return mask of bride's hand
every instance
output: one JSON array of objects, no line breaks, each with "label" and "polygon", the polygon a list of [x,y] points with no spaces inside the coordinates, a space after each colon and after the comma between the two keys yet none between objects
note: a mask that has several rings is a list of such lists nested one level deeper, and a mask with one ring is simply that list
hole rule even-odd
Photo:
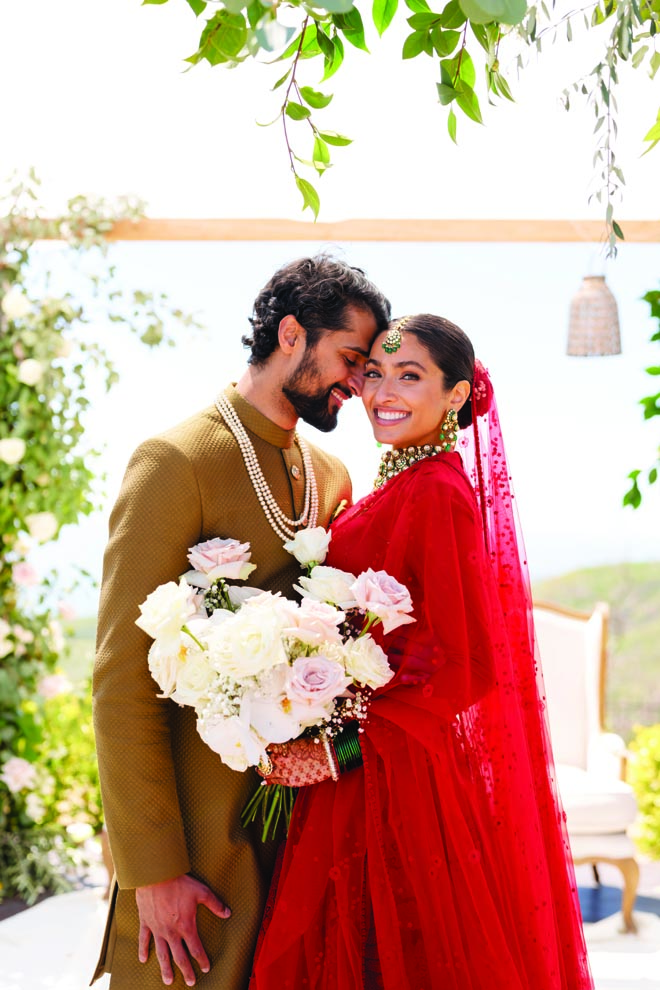
[{"label": "bride's hand", "polygon": [[273,772],[266,776],[261,774],[268,785],[277,784],[294,787],[309,786],[331,778],[332,774],[325,749],[322,743],[306,738],[282,744],[272,744],[267,750],[273,765]]}]

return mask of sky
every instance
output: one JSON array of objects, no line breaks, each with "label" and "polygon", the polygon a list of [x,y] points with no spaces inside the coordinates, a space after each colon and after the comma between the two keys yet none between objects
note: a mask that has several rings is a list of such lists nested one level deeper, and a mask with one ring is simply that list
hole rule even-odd
[{"label": "sky", "polygon": [[[116,244],[111,250],[124,286],[167,290],[174,303],[199,314],[208,331],[161,353],[148,353],[99,324],[96,330],[115,356],[122,381],[107,397],[95,383],[88,432],[90,445],[103,448],[105,508],[38,554],[39,567],[55,565],[66,578],[75,563],[99,576],[108,515],[130,453],[138,442],[210,403],[227,381],[238,378],[246,358],[240,344],[255,295],[276,267],[293,258],[326,247],[367,272],[392,300],[394,313],[429,311],[447,316],[465,328],[494,379],[534,579],[600,563],[660,559],[660,531],[657,486],[637,512],[620,508],[628,471],[652,463],[658,439],[654,423],[643,424],[638,400],[653,385],[643,369],[658,359],[648,341],[653,328],[640,295],[658,285],[660,245],[623,244],[616,261],[605,264],[597,244],[318,244],[310,221],[310,241],[296,243]],[[132,0],[75,0],[33,0],[27,5],[0,0],[0,84],[13,98],[4,101],[0,140],[1,172],[33,165],[42,177],[45,203],[52,211],[77,192],[140,195],[154,217],[280,217],[303,220],[278,128],[256,127],[276,114],[278,97],[268,93],[278,69],[252,63],[230,72],[204,65],[184,73],[182,59],[194,50],[199,29],[184,0],[172,0],[163,6],[142,6]],[[515,83],[516,104],[487,108],[484,128],[459,119],[459,147],[452,145],[435,91],[437,68],[428,58],[402,63],[399,56],[405,27],[369,40],[373,57],[350,49],[344,70],[325,88],[337,95],[323,114],[323,125],[356,137],[353,146],[336,150],[335,165],[320,182],[323,221],[357,217],[600,218],[603,208],[587,201],[592,173],[592,111],[563,112],[557,99],[563,88],[594,64],[597,54],[591,34],[585,44],[548,46]],[[641,158],[643,136],[656,118],[657,98],[643,72],[622,71],[619,161],[628,182],[620,218],[660,218],[659,151]],[[564,353],[569,302],[584,275],[604,270],[619,304],[624,354],[600,359],[567,358]],[[321,437],[305,427],[304,433],[343,458],[352,473],[356,496],[369,490],[379,456],[358,401],[344,408],[337,432]],[[79,613],[93,612],[96,594],[88,589],[74,594]],[[309,65],[304,83],[318,84],[318,68]],[[41,253],[55,271],[57,248]]]}]

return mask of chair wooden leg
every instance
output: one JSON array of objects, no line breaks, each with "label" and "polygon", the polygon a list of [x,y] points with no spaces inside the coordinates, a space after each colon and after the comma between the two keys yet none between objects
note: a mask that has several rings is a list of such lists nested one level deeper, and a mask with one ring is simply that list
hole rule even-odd
[{"label": "chair wooden leg", "polygon": [[614,866],[621,871],[623,879],[622,902],[622,909],[623,927],[620,933],[636,933],[638,929],[632,913],[636,897],[639,880],[639,867],[637,861],[632,857],[617,859],[599,856],[596,860],[589,857],[581,857],[573,859],[576,866],[586,863],[591,863],[595,875],[597,875],[596,863],[606,863]]}]

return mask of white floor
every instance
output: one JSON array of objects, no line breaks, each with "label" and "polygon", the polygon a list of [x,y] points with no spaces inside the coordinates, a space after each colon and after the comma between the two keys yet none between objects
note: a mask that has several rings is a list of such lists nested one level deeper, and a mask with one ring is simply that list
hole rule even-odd
[{"label": "white floor", "polygon": [[[102,888],[92,888],[52,897],[30,909],[0,922],[0,990],[85,990],[93,972],[105,920],[106,902],[102,900]],[[591,963],[597,990],[660,990],[660,918],[652,914],[635,912],[640,932],[636,935],[623,935],[618,932],[621,917],[615,916],[585,927]],[[105,977],[94,985],[95,990],[107,990],[109,979]]]}]

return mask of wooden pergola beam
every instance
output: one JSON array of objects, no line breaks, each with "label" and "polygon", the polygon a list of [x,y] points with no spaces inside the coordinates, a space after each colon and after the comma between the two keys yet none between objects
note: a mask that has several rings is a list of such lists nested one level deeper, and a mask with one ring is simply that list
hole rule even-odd
[{"label": "wooden pergola beam", "polygon": [[[606,235],[603,221],[582,220],[408,219],[356,219],[334,222],[309,222],[278,219],[142,219],[135,223],[123,221],[115,225],[107,239],[119,241],[312,241],[335,242],[365,241],[388,242],[533,242],[539,243],[602,242]],[[626,242],[660,243],[660,221],[620,220]]]}]

